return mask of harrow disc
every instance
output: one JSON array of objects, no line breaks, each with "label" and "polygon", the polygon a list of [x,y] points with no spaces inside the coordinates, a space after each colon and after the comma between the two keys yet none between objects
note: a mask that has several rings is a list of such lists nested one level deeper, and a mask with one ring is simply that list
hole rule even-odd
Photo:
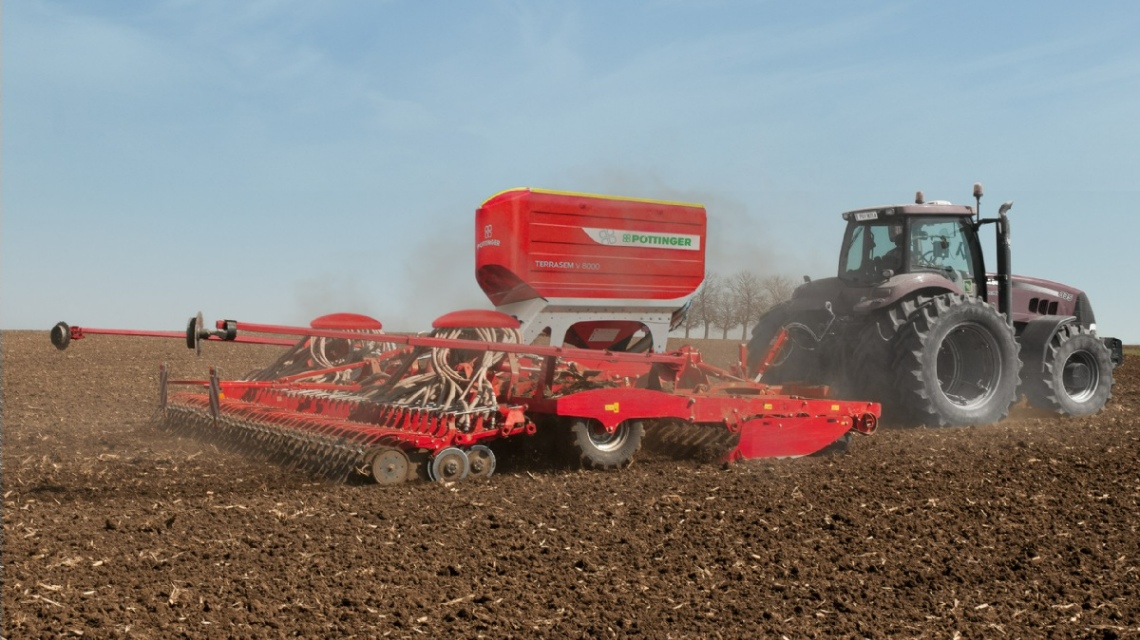
[{"label": "harrow disc", "polygon": [[462,450],[455,447],[448,447],[436,453],[429,467],[430,480],[437,482],[452,482],[461,480],[467,476],[470,469],[470,465],[467,455]]},{"label": "harrow disc", "polygon": [[377,484],[384,485],[400,484],[407,480],[410,464],[408,457],[402,450],[394,448],[387,448],[379,451],[372,460],[371,467],[371,474]]}]

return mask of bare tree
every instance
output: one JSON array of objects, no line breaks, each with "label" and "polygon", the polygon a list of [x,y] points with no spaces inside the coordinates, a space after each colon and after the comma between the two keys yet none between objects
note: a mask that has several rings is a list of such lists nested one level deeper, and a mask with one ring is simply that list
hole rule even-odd
[{"label": "bare tree", "polygon": [[703,326],[703,338],[708,339],[710,327],[715,325],[718,315],[718,311],[723,295],[723,280],[718,274],[710,272],[706,276],[702,286],[693,299],[693,303],[690,312],[690,316],[695,318],[695,322]]},{"label": "bare tree", "polygon": [[750,330],[764,313],[773,306],[790,298],[794,287],[793,281],[786,276],[780,275],[759,276],[753,272],[742,270],[726,278],[713,272],[707,273],[704,282],[692,299],[691,305],[683,325],[686,339],[697,326],[703,327],[703,338],[708,339],[712,330],[719,329],[722,339],[728,339],[728,333],[737,327],[742,327],[742,339],[747,339]]},{"label": "bare tree", "polygon": [[727,339],[729,330],[736,326],[734,298],[725,291],[725,295],[722,296],[720,302],[717,307],[712,323],[713,327],[721,330],[721,339]]},{"label": "bare tree", "polygon": [[695,295],[689,302],[683,318],[680,325],[684,330],[684,339],[690,338],[691,330],[699,324],[699,318],[697,312],[697,298]]},{"label": "bare tree", "polygon": [[713,301],[715,303],[711,310],[710,317],[710,326],[721,331],[721,339],[727,339],[729,331],[738,324],[738,314],[736,297],[732,289],[732,278],[721,278],[719,292]]},{"label": "bare tree", "polygon": [[789,277],[782,275],[771,275],[762,279],[762,286],[767,299],[767,309],[780,303],[791,299],[795,286],[794,281]]},{"label": "bare tree", "polygon": [[749,271],[742,270],[736,273],[730,278],[728,286],[733,300],[732,308],[733,314],[733,326],[740,325],[742,329],[742,340],[747,340],[747,332],[764,311],[768,309],[767,295],[761,280],[757,275]]}]

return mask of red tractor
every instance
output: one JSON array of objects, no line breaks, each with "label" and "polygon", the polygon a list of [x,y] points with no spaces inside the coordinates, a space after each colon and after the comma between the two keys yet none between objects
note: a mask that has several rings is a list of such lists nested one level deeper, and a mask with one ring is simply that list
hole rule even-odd
[{"label": "red tractor", "polygon": [[[1002,420],[1022,393],[1033,406],[1067,415],[1086,415],[1098,412],[1110,398],[1114,369],[1124,358],[1120,340],[1099,337],[1089,297],[1079,289],[1046,280],[1010,274],[1010,201],[1001,206],[995,218],[980,217],[981,184],[974,185],[975,207],[926,200],[919,191],[915,203],[855,210],[842,214],[847,224],[836,277],[806,282],[795,291],[792,299],[773,308],[757,324],[748,347],[749,376],[773,384],[799,382],[830,385],[839,395],[882,402],[885,417],[895,422],[934,425],[988,424]],[[978,233],[990,224],[996,229],[996,273],[987,273]]]}]

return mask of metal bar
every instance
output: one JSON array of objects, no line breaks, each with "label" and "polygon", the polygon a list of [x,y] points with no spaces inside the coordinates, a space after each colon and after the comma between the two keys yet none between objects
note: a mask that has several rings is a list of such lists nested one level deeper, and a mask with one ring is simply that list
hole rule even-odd
[{"label": "metal bar", "polygon": [[[72,326],[70,330],[70,338],[74,340],[83,338],[89,335],[113,335],[120,336],[186,339],[186,331],[158,331],[96,328]],[[261,336],[240,336],[233,339],[233,342],[282,346],[292,346],[297,340],[284,340]],[[214,341],[224,341],[222,337],[211,336],[207,339]]]},{"label": "metal bar", "polygon": [[431,348],[448,348],[483,352],[488,351],[543,356],[551,356],[573,359],[579,358],[617,362],[633,362],[681,364],[690,359],[683,355],[602,351],[569,347],[557,347],[511,343],[501,343],[472,340],[439,338],[411,335],[369,333],[319,329],[235,322],[236,330],[257,333],[317,337],[374,342],[384,342]]}]

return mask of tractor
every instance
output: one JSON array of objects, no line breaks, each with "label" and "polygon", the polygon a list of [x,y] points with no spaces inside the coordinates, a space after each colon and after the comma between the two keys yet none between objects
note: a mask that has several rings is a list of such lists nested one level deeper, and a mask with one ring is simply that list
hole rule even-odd
[{"label": "tractor", "polygon": [[[990,424],[1002,420],[1022,395],[1035,407],[1062,415],[1081,416],[1097,413],[1111,397],[1114,369],[1124,358],[1120,339],[1099,337],[1091,304],[1085,292],[1056,282],[1011,274],[1009,201],[1001,205],[995,217],[981,218],[982,185],[974,184],[974,207],[927,200],[919,190],[914,203],[854,210],[842,214],[847,223],[836,277],[805,281],[787,301],[772,308],[757,322],[747,347],[749,377],[770,384],[798,382],[830,386],[838,396],[880,401],[887,422],[947,426]],[[984,227],[993,227],[996,241],[996,272],[987,272],[980,238]]]}]

